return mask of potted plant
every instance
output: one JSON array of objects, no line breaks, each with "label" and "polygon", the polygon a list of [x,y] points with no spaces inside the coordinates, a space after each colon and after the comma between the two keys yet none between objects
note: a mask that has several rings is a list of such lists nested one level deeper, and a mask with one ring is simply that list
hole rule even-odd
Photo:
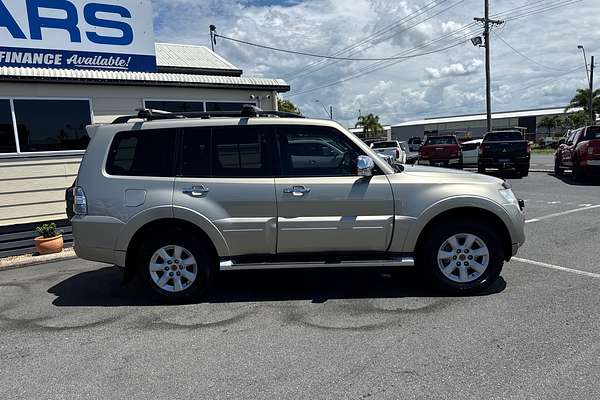
[{"label": "potted plant", "polygon": [[59,253],[63,251],[63,240],[62,231],[56,231],[56,223],[51,223],[47,224],[44,224],[36,228],[37,233],[41,236],[35,238],[36,249],[40,255]]}]

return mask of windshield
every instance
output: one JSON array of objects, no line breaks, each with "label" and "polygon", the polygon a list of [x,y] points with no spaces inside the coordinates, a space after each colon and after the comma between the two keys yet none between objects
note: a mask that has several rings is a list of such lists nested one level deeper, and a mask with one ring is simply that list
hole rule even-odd
[{"label": "windshield", "polygon": [[488,133],[485,137],[484,141],[513,141],[524,140],[522,134],[519,132],[513,132],[508,131],[506,132],[496,132]]},{"label": "windshield", "polygon": [[393,141],[388,141],[384,142],[377,142],[372,144],[372,148],[374,149],[389,148],[393,148],[398,147],[398,143]]},{"label": "windshield", "polygon": [[424,144],[427,145],[454,145],[458,143],[454,137],[431,137],[433,138],[428,138],[426,143]]},{"label": "windshield", "polygon": [[593,127],[589,127],[586,132],[585,139],[586,140],[595,140],[600,139],[600,126],[595,126]]}]

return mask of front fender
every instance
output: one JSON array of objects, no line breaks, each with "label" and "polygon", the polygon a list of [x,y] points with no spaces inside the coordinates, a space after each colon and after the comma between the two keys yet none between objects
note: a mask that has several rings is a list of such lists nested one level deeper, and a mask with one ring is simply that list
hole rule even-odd
[{"label": "front fender", "polygon": [[403,252],[410,253],[415,252],[420,235],[433,219],[443,213],[449,211],[464,208],[476,208],[490,212],[498,217],[503,222],[512,237],[511,222],[511,218],[506,209],[499,204],[487,198],[475,196],[457,196],[443,199],[433,204],[424,210],[416,219],[412,220],[403,247]]}]

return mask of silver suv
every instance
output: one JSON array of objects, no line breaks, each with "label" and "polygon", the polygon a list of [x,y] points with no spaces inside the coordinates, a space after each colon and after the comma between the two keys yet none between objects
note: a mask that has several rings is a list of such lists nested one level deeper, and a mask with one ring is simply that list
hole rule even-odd
[{"label": "silver suv", "polygon": [[454,293],[473,293],[490,285],[500,274],[504,261],[510,260],[525,241],[523,202],[517,199],[508,184],[497,178],[459,171],[408,165],[398,173],[360,140],[335,122],[300,118],[245,109],[236,116],[153,114],[147,111],[138,116],[119,118],[114,124],[89,126],[91,142],[82,162],[77,180],[67,195],[77,254],[82,258],[122,266],[130,276],[134,271],[148,286],[167,299],[179,301],[202,295],[219,271],[294,268],[367,267],[417,267],[437,285]]}]

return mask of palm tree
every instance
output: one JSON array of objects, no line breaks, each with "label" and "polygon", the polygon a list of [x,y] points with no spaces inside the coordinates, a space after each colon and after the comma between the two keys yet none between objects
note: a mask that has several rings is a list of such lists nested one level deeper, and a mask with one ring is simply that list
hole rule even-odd
[{"label": "palm tree", "polygon": [[356,128],[361,127],[363,128],[363,132],[366,138],[372,137],[376,137],[378,133],[383,132],[383,127],[379,121],[379,117],[371,113],[365,116],[359,116],[358,121],[355,126]]},{"label": "palm tree", "polygon": [[548,131],[548,137],[551,133],[552,129],[554,129],[560,126],[561,126],[561,121],[560,117],[556,116],[546,116],[544,117],[543,117],[538,125],[539,128],[546,128]]},{"label": "palm tree", "polygon": [[[568,111],[575,108],[583,108],[586,114],[589,115],[590,111],[589,109],[590,89],[577,89],[577,93],[566,108],[565,111]],[[600,111],[600,90],[595,90],[593,93],[593,109],[596,114]]]}]

